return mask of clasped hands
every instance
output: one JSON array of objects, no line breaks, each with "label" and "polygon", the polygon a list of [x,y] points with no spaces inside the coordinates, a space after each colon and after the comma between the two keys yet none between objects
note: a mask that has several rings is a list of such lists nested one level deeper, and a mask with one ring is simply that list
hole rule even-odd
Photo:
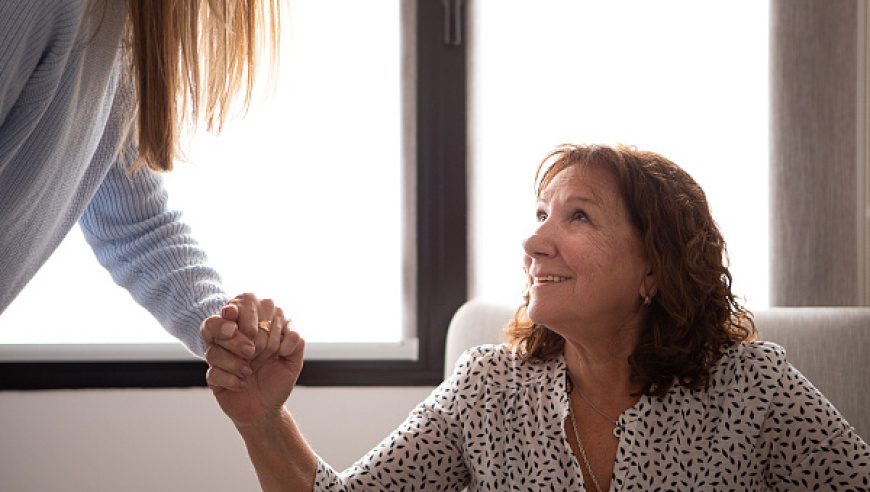
[{"label": "clasped hands", "polygon": [[239,426],[253,425],[278,416],[294,387],[303,364],[304,341],[292,328],[292,323],[270,298],[261,300],[252,294],[243,294],[231,300],[222,308],[221,313],[204,320],[201,326],[201,334],[206,347],[205,357],[209,367],[206,379],[223,411]]}]

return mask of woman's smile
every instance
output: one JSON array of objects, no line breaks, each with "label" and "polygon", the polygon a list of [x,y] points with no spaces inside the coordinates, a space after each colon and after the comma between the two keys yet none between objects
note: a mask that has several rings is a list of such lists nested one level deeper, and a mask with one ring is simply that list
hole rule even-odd
[{"label": "woman's smile", "polygon": [[537,227],[524,243],[526,268],[530,281],[528,315],[533,322],[546,325],[555,331],[575,329],[580,326],[623,324],[629,317],[631,326],[635,326],[643,298],[641,293],[649,268],[643,254],[638,234],[631,222],[615,178],[602,169],[572,167],[562,171],[541,191],[536,207]]},{"label": "woman's smile", "polygon": [[547,284],[560,283],[566,281],[570,279],[570,277],[550,275],[546,275],[544,276],[534,277],[534,284]]}]

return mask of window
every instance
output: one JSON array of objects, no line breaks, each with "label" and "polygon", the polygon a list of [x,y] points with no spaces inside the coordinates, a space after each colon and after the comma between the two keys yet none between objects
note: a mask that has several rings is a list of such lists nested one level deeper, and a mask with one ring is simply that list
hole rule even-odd
[{"label": "window", "polygon": [[[257,244],[259,258],[293,257],[275,262],[291,270],[273,277],[250,272],[215,248],[207,222],[236,217],[249,203],[223,203],[219,212],[182,203],[200,239],[228,282],[228,291],[248,290],[276,297],[324,352],[307,362],[299,383],[319,385],[432,385],[441,380],[445,331],[452,313],[467,297],[470,274],[471,295],[518,302],[523,283],[520,242],[533,218],[532,182],[537,164],[549,149],[563,142],[622,142],[662,153],[689,171],[706,191],[729,246],[736,290],[753,310],[768,305],[767,240],[767,45],[769,4],[752,0],[733,1],[726,6],[687,1],[574,2],[567,0],[517,1],[406,0],[382,2],[292,0],[289,41],[295,44],[281,63],[297,85],[251,115],[254,126],[270,113],[295,113],[279,126],[253,130],[234,125],[220,138],[193,150],[197,165],[172,176],[175,198],[192,188],[223,187],[212,154],[227,154],[234,160],[284,159],[284,163],[268,163],[269,172],[300,172],[282,180],[269,174],[278,187],[251,205],[258,210],[282,210],[269,215],[279,241],[289,243],[308,237],[319,221],[337,223],[354,237],[352,251],[345,240],[318,240],[316,254],[327,258],[329,270],[346,262],[358,278],[349,279],[350,295],[370,308],[358,313],[359,323],[317,319],[323,310],[300,296],[334,287],[299,286],[312,256],[304,247],[290,254]],[[48,358],[2,364],[0,388],[203,385],[203,363],[190,361],[174,341],[100,271],[87,247],[72,241],[45,266],[66,278],[86,276],[109,288],[102,301],[127,306],[147,323],[148,342],[172,342],[184,360],[158,360],[127,340],[100,336],[114,356],[112,362],[85,362],[51,357],[51,346],[37,346]],[[43,289],[29,308],[20,297],[0,319],[0,337],[13,344],[21,333],[34,334],[32,311],[50,308],[58,319],[75,308],[60,303],[72,298],[67,280],[53,280],[42,272],[27,289]],[[376,192],[355,200],[326,199],[341,206],[326,213],[319,202],[292,202],[324,177],[323,167],[350,156],[357,161],[336,184],[343,186],[377,173]],[[316,8],[327,9],[328,26],[310,34],[329,55],[306,59],[307,15],[318,16]],[[387,274],[360,273],[373,257],[355,247],[367,242],[376,246],[374,254],[392,258]],[[333,338],[318,327],[324,325],[350,324],[354,329],[340,336],[352,345],[328,348]],[[236,135],[246,142],[281,141],[279,150],[265,152],[228,143]],[[341,352],[363,340],[376,341],[364,361]],[[232,184],[256,189],[265,171],[252,171]],[[473,165],[466,183],[466,133],[474,143],[467,151]],[[294,122],[293,115],[311,102],[315,112]],[[365,84],[384,85],[386,95],[380,99]],[[375,128],[374,136],[354,142],[355,133]],[[466,78],[466,43],[471,51],[473,69]],[[473,29],[467,33],[458,21],[470,16]],[[400,344],[417,340],[411,357]],[[466,230],[471,230],[471,262],[467,250]],[[368,340],[376,323],[386,330]],[[466,112],[466,81],[472,104]],[[308,145],[314,155],[298,154]],[[466,185],[473,200],[466,203]]]},{"label": "window", "polygon": [[663,154],[688,171],[704,189],[728,245],[735,292],[751,310],[769,306],[768,239],[768,65],[769,3],[752,0],[722,3],[682,1],[577,2],[568,0],[543,0],[530,7],[527,1],[506,0],[497,2],[474,2],[470,100],[472,192],[472,295],[519,302],[524,283],[521,242],[534,222],[533,180],[536,167],[549,150],[562,143],[624,143]]},{"label": "window", "polygon": [[[228,292],[251,291],[274,298],[287,310],[311,345],[300,384],[387,385],[434,384],[441,380],[444,336],[451,315],[466,298],[465,103],[465,47],[444,42],[445,19],[459,19],[446,10],[456,5],[422,0],[368,3],[347,0],[326,2],[295,0],[291,2],[281,86],[272,100],[254,110],[244,122],[231,124],[220,138],[200,137],[190,149],[194,165],[183,164],[167,178],[169,190],[225,279]],[[76,229],[62,247],[0,319],[4,363],[0,388],[147,386],[204,385],[204,364],[194,360],[100,270]],[[81,329],[62,322],[53,335],[33,328],[33,313],[44,310],[48,299],[55,319],[74,320],[80,312],[73,289],[100,303],[99,309],[120,308],[121,312],[93,317],[108,322],[103,331],[80,339]],[[253,232],[232,243],[219,229],[224,221],[243,223]],[[117,319],[141,321],[140,328],[117,329]]]}]

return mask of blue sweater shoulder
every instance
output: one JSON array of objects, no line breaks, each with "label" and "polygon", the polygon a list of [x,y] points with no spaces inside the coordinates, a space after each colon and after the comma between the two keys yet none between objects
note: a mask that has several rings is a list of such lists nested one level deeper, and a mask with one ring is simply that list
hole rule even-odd
[{"label": "blue sweater shoulder", "polygon": [[0,79],[0,126],[5,122],[5,117],[23,92],[26,83],[38,83],[40,78],[38,71],[54,71],[81,38],[83,33],[82,27],[85,11],[88,2],[71,0],[50,0],[42,1],[20,0],[4,0],[0,5]]}]

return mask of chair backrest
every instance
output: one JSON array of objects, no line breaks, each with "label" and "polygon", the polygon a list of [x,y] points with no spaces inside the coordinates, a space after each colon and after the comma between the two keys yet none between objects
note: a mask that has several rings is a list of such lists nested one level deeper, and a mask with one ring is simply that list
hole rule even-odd
[{"label": "chair backrest", "polygon": [[[797,307],[793,308],[773,308],[756,312],[755,317],[760,339],[776,343],[786,348],[788,360],[826,396],[865,440],[870,438],[870,308],[834,307]],[[451,374],[457,360],[464,351],[474,346],[502,342],[502,329],[514,314],[516,307],[477,299],[473,299],[461,306],[454,315],[448,330],[445,358],[445,376]]]}]

